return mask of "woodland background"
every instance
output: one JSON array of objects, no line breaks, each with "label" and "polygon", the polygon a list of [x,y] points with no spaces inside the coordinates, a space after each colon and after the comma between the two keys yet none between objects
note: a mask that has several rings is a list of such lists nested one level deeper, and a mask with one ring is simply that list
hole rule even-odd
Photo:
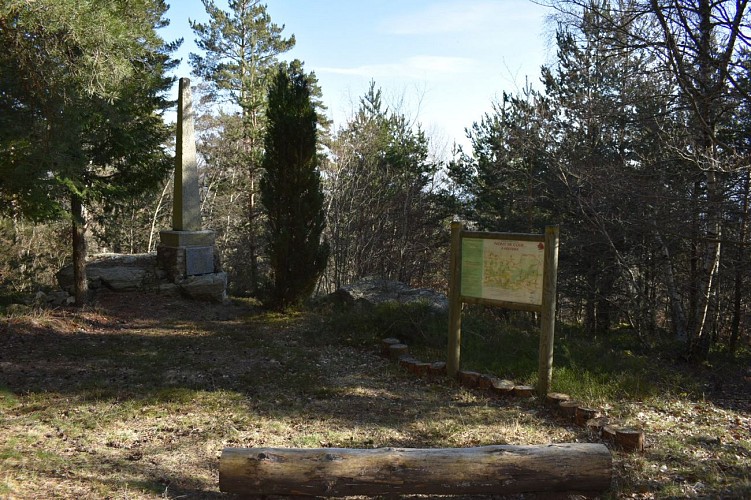
[{"label": "woodland background", "polygon": [[[458,148],[443,156],[414,117],[404,115],[398,103],[386,102],[376,81],[360,99],[358,109],[341,128],[332,129],[317,98],[324,92],[299,60],[284,65],[306,76],[318,114],[317,164],[329,257],[315,291],[324,294],[367,275],[443,290],[446,286],[449,221],[459,219],[478,230],[537,233],[547,224],[561,224],[558,319],[579,326],[593,338],[624,327],[646,343],[665,336],[679,340],[684,358],[703,362],[713,349],[733,351],[749,342],[749,174],[751,61],[749,17],[746,0],[555,0],[557,59],[520,92],[507,92],[467,129],[471,150]],[[170,226],[173,133],[162,117],[171,107],[175,42],[162,40],[155,30],[166,22],[164,1],[4,0],[0,11],[0,70],[0,291],[10,296],[55,286],[54,273],[71,258],[74,235],[85,233],[89,252],[154,252],[160,230]],[[217,232],[217,244],[233,295],[263,298],[274,278],[268,255],[267,213],[259,195],[264,163],[269,83],[295,39],[270,19],[262,2],[251,0],[230,1],[228,12],[205,0],[209,23],[192,25],[200,51],[190,58],[199,103],[197,121],[203,224]]]}]

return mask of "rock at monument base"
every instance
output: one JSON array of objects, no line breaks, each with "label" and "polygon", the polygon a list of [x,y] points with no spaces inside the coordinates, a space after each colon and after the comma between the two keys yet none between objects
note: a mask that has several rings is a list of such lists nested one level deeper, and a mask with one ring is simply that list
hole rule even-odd
[{"label": "rock at monument base", "polygon": [[177,282],[177,285],[183,295],[196,300],[207,301],[221,303],[227,298],[226,294],[227,276],[225,272],[216,273],[194,276],[190,276]]},{"label": "rock at monument base", "polygon": [[143,269],[133,268],[104,268],[100,270],[92,271],[92,281],[98,280],[106,287],[115,291],[119,291],[136,290],[142,287],[147,272]]},{"label": "rock at monument base", "polygon": [[[116,291],[131,291],[141,289],[148,283],[158,281],[158,272],[156,264],[156,255],[152,253],[131,255],[115,254],[102,254],[94,256],[86,264],[86,270],[90,288],[95,289],[104,287]],[[73,289],[73,265],[66,265],[55,275],[61,289],[71,293]]]},{"label": "rock at monument base", "polygon": [[185,254],[184,249],[162,245],[157,246],[157,263],[159,267],[165,271],[168,280],[173,281],[184,276],[185,262]]},{"label": "rock at monument base", "polygon": [[[226,298],[227,275],[223,272],[218,272],[186,277],[181,279],[164,281],[169,278],[168,273],[158,267],[156,253],[130,255],[112,254],[101,254],[93,257],[86,265],[89,288],[94,291],[104,288],[119,292],[149,290],[167,294],[182,295],[192,299],[222,303]],[[62,301],[73,291],[73,268],[69,265],[61,269],[56,276],[63,295]]]},{"label": "rock at monument base", "polygon": [[63,290],[53,290],[46,293],[43,291],[38,291],[33,295],[28,295],[20,298],[20,302],[19,303],[32,308],[47,307],[59,307],[73,304],[76,299],[67,292]]},{"label": "rock at monument base", "polygon": [[423,303],[429,305],[435,312],[442,313],[448,311],[448,300],[445,295],[430,289],[419,289],[411,288],[404,283],[371,277],[367,277],[355,283],[342,287],[328,296],[329,300],[336,302],[354,305],[360,304],[365,305],[376,305],[390,302],[404,304],[412,304]]},{"label": "rock at monument base", "polygon": [[158,289],[159,293],[163,294],[168,295],[180,296],[180,288],[174,283],[170,282],[168,283],[160,283]]}]

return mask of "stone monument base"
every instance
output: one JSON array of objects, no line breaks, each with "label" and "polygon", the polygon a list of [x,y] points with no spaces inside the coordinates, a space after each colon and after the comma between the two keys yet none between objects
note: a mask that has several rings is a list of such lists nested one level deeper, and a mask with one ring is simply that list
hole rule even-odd
[{"label": "stone monument base", "polygon": [[215,251],[214,242],[215,233],[209,230],[193,231],[185,231],[165,230],[160,232],[160,243],[157,247],[157,261],[159,266],[165,273],[169,281],[175,283],[183,294],[199,300],[222,301],[226,296],[227,275],[221,271],[218,255]]},{"label": "stone monument base", "polygon": [[165,246],[176,247],[203,246],[209,246],[213,247],[215,243],[215,232],[211,230],[185,231],[166,230],[160,231],[160,244]]},{"label": "stone monument base", "polygon": [[225,272],[216,272],[216,273],[194,276],[189,276],[176,282],[177,287],[182,294],[193,299],[210,302],[223,302],[227,297],[226,293],[227,283],[227,276]]}]

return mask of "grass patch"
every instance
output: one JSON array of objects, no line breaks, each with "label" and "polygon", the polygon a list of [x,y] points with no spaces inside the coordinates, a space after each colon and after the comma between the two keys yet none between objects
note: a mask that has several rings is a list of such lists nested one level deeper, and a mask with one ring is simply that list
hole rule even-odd
[{"label": "grass patch", "polygon": [[322,316],[315,332],[319,341],[349,345],[371,345],[386,337],[395,337],[411,345],[436,349],[446,344],[446,315],[438,313],[427,304],[422,303],[403,305],[392,303],[384,303],[373,306],[364,306],[356,305],[330,311],[326,316]]},{"label": "grass patch", "polygon": [[23,455],[19,452],[17,447],[19,443],[15,440],[11,440],[9,444],[5,447],[0,448],[0,460],[4,461],[7,460],[19,460],[23,458]]},{"label": "grass patch", "polygon": [[[610,417],[623,424],[644,429],[649,437],[644,454],[628,455],[615,454],[617,470],[613,497],[642,497],[669,498],[704,497],[751,498],[751,447],[748,436],[751,432],[748,395],[750,378],[744,367],[751,366],[751,356],[746,345],[733,354],[718,348],[712,351],[709,363],[698,367],[681,362],[678,355],[684,346],[668,338],[655,337],[647,344],[627,329],[615,330],[606,335],[593,338],[574,326],[558,324],[554,352],[553,391],[566,393],[587,404],[605,409]],[[462,367],[533,385],[537,378],[539,331],[530,313],[502,312],[489,308],[466,306],[462,322]],[[332,320],[337,332],[362,328],[371,343],[392,335],[409,344],[411,353],[424,361],[446,360],[447,319],[412,307],[382,306],[363,311],[339,312]],[[443,420],[439,423],[420,423],[419,433],[442,445],[457,445],[454,436],[464,434],[469,426],[465,420]],[[513,436],[526,436],[524,441],[531,442],[540,424],[524,417],[505,421]],[[466,436],[458,442],[472,441]],[[418,329],[412,325],[416,322],[422,323]]]},{"label": "grass patch", "polygon": [[144,494],[148,494],[156,496],[160,496],[164,498],[168,498],[169,487],[161,482],[155,481],[128,481],[125,486],[125,491],[132,490]]},{"label": "grass patch", "polygon": [[[628,333],[618,332],[609,337],[597,339],[586,338],[579,330],[569,327],[557,336],[554,349],[554,366],[553,389],[595,403],[621,398],[630,399],[650,398],[668,386],[674,392],[696,391],[696,384],[676,372],[661,369],[663,364],[653,362],[662,352],[648,352]],[[539,330],[530,314],[518,312],[500,312],[496,309],[472,306],[465,309],[462,322],[462,367],[514,380],[519,383],[534,385],[537,378],[539,343]],[[445,360],[447,345],[447,316],[436,313],[426,306],[418,305],[402,306],[391,304],[384,304],[372,308],[343,310],[333,314],[320,329],[328,333],[330,341],[358,339],[362,343],[376,343],[384,337],[396,337],[410,345],[410,350],[422,360]]]},{"label": "grass patch", "polygon": [[5,387],[0,386],[0,411],[6,411],[17,406],[19,401],[15,394],[9,390]]},{"label": "grass patch", "polygon": [[[443,360],[446,355],[446,318],[422,306],[396,306],[316,312],[301,310],[285,315],[264,313],[243,303],[218,306],[152,296],[126,296],[85,311],[61,310],[42,317],[14,318],[0,337],[2,369],[0,451],[0,495],[22,498],[218,498],[217,470],[219,452],[226,446],[463,447],[490,444],[540,444],[589,440],[587,432],[556,420],[534,400],[494,400],[446,380],[431,381],[410,376],[377,354],[381,337],[394,336],[404,340],[421,360]],[[554,389],[608,408],[608,415],[647,430],[648,448],[642,455],[615,454],[615,498],[645,495],[748,498],[751,466],[751,421],[747,410],[734,408],[734,400],[718,401],[707,390],[707,376],[738,381],[733,370],[745,354],[716,353],[711,366],[690,370],[675,363],[667,342],[645,347],[625,331],[592,340],[575,328],[562,328],[556,343]],[[529,315],[470,309],[464,316],[463,365],[522,382],[535,381],[538,337]]]}]

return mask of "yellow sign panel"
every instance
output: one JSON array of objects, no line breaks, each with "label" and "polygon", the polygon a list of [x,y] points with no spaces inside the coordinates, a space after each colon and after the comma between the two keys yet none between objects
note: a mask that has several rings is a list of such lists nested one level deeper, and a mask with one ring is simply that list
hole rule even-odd
[{"label": "yellow sign panel", "polygon": [[524,241],[500,239],[462,238],[461,296],[524,304],[541,305],[543,292],[543,276],[545,247],[542,241]]}]

